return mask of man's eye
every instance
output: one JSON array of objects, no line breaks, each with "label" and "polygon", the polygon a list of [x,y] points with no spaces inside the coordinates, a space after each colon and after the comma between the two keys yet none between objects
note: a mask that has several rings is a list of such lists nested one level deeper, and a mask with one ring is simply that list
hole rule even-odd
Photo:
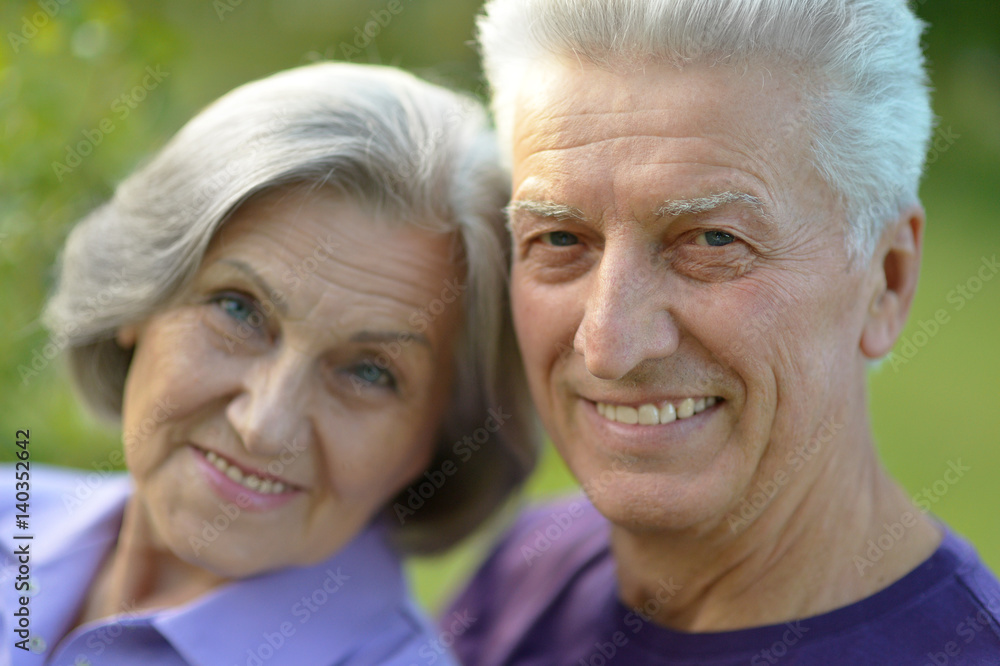
[{"label": "man's eye", "polygon": [[576,245],[580,240],[572,233],[561,231],[544,233],[541,237],[543,242],[549,245],[557,247],[566,247]]},{"label": "man's eye", "polygon": [[696,244],[706,246],[719,247],[727,245],[732,243],[736,240],[734,236],[725,232],[716,230],[700,233],[696,238]]},{"label": "man's eye", "polygon": [[390,388],[395,387],[396,383],[394,376],[386,369],[381,368],[374,361],[364,361],[351,368],[351,372],[359,379],[368,384]]}]

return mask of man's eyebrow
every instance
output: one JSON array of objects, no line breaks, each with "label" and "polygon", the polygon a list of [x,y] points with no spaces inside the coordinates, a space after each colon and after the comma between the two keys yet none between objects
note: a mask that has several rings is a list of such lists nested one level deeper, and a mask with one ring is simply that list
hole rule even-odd
[{"label": "man's eyebrow", "polygon": [[687,199],[675,199],[664,202],[657,211],[657,215],[661,217],[666,216],[673,217],[698,214],[708,212],[732,204],[740,204],[751,208],[759,213],[764,214],[766,210],[764,203],[756,196],[742,191],[726,191],[706,196]]},{"label": "man's eyebrow", "polygon": [[[685,199],[673,199],[665,202],[655,211],[658,217],[668,216],[673,217],[705,213],[728,205],[737,204],[745,206],[766,217],[766,207],[761,199],[746,192],[734,190],[721,192],[705,196]],[[508,227],[514,213],[524,211],[539,217],[560,220],[585,220],[586,216],[579,208],[551,201],[517,200],[511,202],[505,209],[508,219]]]},{"label": "man's eyebrow", "polygon": [[284,298],[271,298],[276,294],[280,294],[277,290],[273,289],[265,279],[261,276],[247,263],[237,259],[224,259],[220,263],[232,267],[245,274],[263,293],[267,299],[271,299],[277,309],[282,315],[287,316],[288,312]]},{"label": "man's eyebrow", "polygon": [[509,221],[515,212],[527,212],[540,217],[561,220],[584,220],[585,216],[583,212],[575,207],[550,201],[518,200],[511,202],[505,209]]}]

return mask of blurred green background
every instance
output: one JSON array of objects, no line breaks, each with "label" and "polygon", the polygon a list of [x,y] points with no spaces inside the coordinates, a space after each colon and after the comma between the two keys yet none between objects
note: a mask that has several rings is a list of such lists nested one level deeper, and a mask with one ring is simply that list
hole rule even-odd
[{"label": "blurred green background", "polygon": [[[95,423],[77,407],[60,364],[44,361],[47,338],[36,318],[52,278],[51,265],[70,224],[109,196],[116,184],[204,105],[235,86],[275,71],[325,58],[396,65],[436,81],[482,93],[477,57],[470,40],[480,2],[459,0],[400,1],[403,10],[368,43],[354,42],[373,12],[386,8],[386,0],[339,2],[311,0],[149,0],[141,4],[112,0],[44,0],[40,3],[4,0],[0,10],[3,44],[0,48],[0,312],[4,325],[0,345],[0,431],[4,438],[0,460],[12,460],[15,429],[31,428],[34,460],[91,469],[120,444],[116,430]],[[916,9],[932,26],[926,38],[939,120],[939,139],[923,190],[928,216],[924,270],[914,312],[894,357],[873,373],[870,389],[875,428],[884,463],[912,494],[928,488],[935,497],[934,513],[972,540],[989,565],[1000,573],[1000,365],[1000,278],[976,283],[982,261],[1000,253],[1000,5],[993,0],[923,1]],[[435,609],[466,576],[492,535],[485,532],[447,556],[410,564],[421,601]],[[550,449],[528,487],[529,499],[566,491],[574,484]],[[956,484],[940,492],[950,460],[971,468]],[[77,165],[70,147],[83,141],[94,145]],[[139,91],[148,67],[160,72],[161,81]],[[935,329],[926,323],[942,308],[949,322]]]}]

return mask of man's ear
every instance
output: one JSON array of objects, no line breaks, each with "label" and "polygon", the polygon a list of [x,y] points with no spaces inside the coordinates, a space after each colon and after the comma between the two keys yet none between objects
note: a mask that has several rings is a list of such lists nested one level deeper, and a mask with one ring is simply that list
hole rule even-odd
[{"label": "man's ear", "polygon": [[925,212],[921,206],[915,205],[904,210],[896,221],[886,229],[876,252],[871,261],[872,287],[869,292],[870,304],[862,334],[860,345],[863,354],[870,359],[881,358],[892,349],[907,320],[916,290],[920,268],[925,217]]}]

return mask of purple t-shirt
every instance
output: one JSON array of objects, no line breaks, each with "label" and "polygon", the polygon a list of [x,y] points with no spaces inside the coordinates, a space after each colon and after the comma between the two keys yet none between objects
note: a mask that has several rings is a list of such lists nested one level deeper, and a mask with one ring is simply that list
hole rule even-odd
[{"label": "purple t-shirt", "polygon": [[[662,664],[727,666],[738,665],[761,666],[779,664],[946,666],[1000,663],[1000,584],[966,542],[947,529],[942,544],[928,560],[892,585],[870,597],[837,610],[790,623],[715,633],[682,633],[650,623],[618,600],[614,564],[608,545],[608,522],[581,496],[531,511],[520,519],[451,608],[477,618],[477,622],[456,639],[455,652],[466,666],[510,664],[548,666],[586,666]],[[673,580],[661,581],[660,597],[665,601],[676,591]]]}]

